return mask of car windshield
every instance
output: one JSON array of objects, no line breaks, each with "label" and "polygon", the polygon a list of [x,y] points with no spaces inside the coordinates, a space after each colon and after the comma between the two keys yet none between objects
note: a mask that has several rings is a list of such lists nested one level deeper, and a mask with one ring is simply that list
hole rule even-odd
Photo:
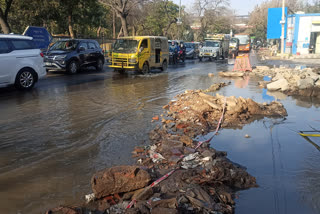
[{"label": "car windshield", "polygon": [[194,48],[194,43],[185,43],[185,47],[188,48]]},{"label": "car windshield", "polygon": [[235,37],[239,39],[239,43],[243,45],[244,44],[248,44],[249,42],[249,37],[246,35],[242,35],[244,36],[237,36]]},{"label": "car windshield", "polygon": [[127,53],[135,53],[137,50],[138,45],[139,41],[139,40],[120,39],[119,39],[115,42],[113,49],[113,53],[114,52],[122,53],[120,52]]},{"label": "car windshield", "polygon": [[233,43],[237,43],[237,39],[235,38],[231,38],[230,42]]},{"label": "car windshield", "polygon": [[76,49],[79,42],[80,41],[73,40],[70,40],[66,41],[59,41],[54,44],[50,49],[51,50],[63,50],[65,51],[74,50]]},{"label": "car windshield", "polygon": [[219,44],[221,43],[214,41],[206,41],[205,44],[206,47],[219,47]]}]

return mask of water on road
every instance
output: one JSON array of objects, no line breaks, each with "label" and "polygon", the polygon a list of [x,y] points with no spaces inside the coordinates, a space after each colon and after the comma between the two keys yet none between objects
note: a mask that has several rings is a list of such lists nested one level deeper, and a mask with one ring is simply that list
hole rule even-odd
[{"label": "water on road", "polygon": [[[148,133],[157,123],[150,123],[152,116],[162,114],[162,106],[166,104],[176,95],[188,89],[204,89],[215,83],[230,80],[233,84],[217,92],[228,96],[234,95],[253,99],[259,102],[269,102],[280,98],[290,115],[284,120],[264,119],[245,126],[243,129],[233,130],[224,129],[211,143],[214,148],[227,151],[230,159],[247,167],[249,172],[256,177],[260,187],[240,192],[236,207],[236,213],[320,213],[320,186],[317,181],[320,177],[319,152],[316,146],[320,141],[312,138],[315,145],[295,134],[292,130],[310,129],[309,125],[320,128],[319,102],[315,100],[286,97],[280,94],[272,94],[257,87],[256,79],[220,79],[216,72],[231,68],[223,63],[190,61],[183,64],[171,66],[167,72],[161,73],[156,71],[149,75],[139,75],[131,73],[122,76],[106,68],[103,72],[85,71],[73,76],[57,73],[50,74],[47,78],[39,82],[33,90],[25,93],[11,89],[0,89],[0,213],[42,213],[46,210],[61,204],[77,203],[84,195],[90,193],[90,179],[93,173],[100,169],[116,165],[132,163],[131,152],[135,146],[148,144]],[[217,74],[212,78],[208,77],[209,72]],[[251,138],[244,138],[244,134],[249,134]]]}]

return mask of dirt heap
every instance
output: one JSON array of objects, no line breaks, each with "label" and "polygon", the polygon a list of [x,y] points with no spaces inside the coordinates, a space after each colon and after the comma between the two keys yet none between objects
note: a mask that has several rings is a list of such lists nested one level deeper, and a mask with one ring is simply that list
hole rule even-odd
[{"label": "dirt heap", "polygon": [[231,84],[231,82],[226,83],[222,82],[223,83],[218,83],[211,85],[208,89],[202,90],[199,91],[203,92],[214,92],[222,88],[223,87],[227,86]]},{"label": "dirt heap", "polygon": [[169,111],[167,113],[168,119],[162,120],[165,124],[164,128],[170,128],[174,131],[182,129],[191,136],[194,137],[197,135],[202,134],[201,131],[205,133],[209,131],[211,127],[215,127],[222,113],[223,107],[226,104],[226,110],[224,116],[224,121],[221,127],[240,127],[253,121],[254,120],[262,118],[265,116],[271,116],[280,117],[287,116],[287,113],[282,104],[278,102],[265,103],[261,104],[255,102],[251,99],[246,99],[241,97],[237,98],[233,96],[229,97],[225,97],[218,94],[215,96],[211,96],[201,92],[195,91],[186,91],[185,93],[177,96],[175,101],[171,101],[168,106],[163,107]]},{"label": "dirt heap", "polygon": [[270,68],[267,66],[257,66],[257,68],[253,70],[253,73],[260,76],[268,76],[272,77],[272,80],[264,83],[260,83],[260,85],[263,85],[271,91],[280,91],[288,95],[298,95],[305,96],[320,97],[320,75],[317,70],[310,68],[306,68],[302,69],[298,66],[296,69],[283,67],[275,68]]},{"label": "dirt heap", "polygon": [[[52,214],[117,213],[145,213],[158,214],[166,213],[170,214],[181,213],[234,213],[236,191],[257,186],[255,178],[247,173],[245,168],[228,160],[226,152],[218,151],[210,147],[210,139],[204,142],[195,141],[196,136],[208,133],[218,125],[218,121],[224,116],[222,127],[228,127],[241,126],[255,119],[267,116],[283,117],[287,115],[286,111],[280,103],[276,102],[261,104],[257,103],[250,99],[226,97],[220,95],[212,96],[205,94],[200,90],[195,91],[187,91],[183,94],[178,95],[175,100],[163,107],[166,111],[166,115],[161,115],[162,121],[150,134],[151,146],[136,147],[132,154],[137,161],[137,166],[118,166],[103,170],[93,175],[91,182],[93,193],[86,196],[87,203],[74,207],[62,206],[47,212]],[[132,207],[127,209],[129,202]]]}]

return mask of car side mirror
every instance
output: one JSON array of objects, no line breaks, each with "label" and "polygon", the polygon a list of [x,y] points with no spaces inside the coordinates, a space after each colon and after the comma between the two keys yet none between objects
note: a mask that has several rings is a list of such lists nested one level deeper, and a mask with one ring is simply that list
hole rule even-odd
[{"label": "car side mirror", "polygon": [[139,52],[140,54],[144,49],[144,47],[140,47]]},{"label": "car side mirror", "polygon": [[82,45],[80,48],[79,46],[79,52],[85,51],[85,49]]}]

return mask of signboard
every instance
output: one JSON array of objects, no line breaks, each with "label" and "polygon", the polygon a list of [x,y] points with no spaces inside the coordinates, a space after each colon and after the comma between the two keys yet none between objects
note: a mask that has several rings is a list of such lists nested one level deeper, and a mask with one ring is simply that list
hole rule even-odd
[{"label": "signboard", "polygon": [[24,32],[23,35],[32,37],[36,45],[39,49],[47,49],[47,48],[51,42],[52,41],[52,37],[49,32],[48,32],[46,28],[42,27],[40,27],[28,26]]},{"label": "signboard", "polygon": [[[267,33],[267,39],[279,39],[281,38],[282,28],[281,22],[282,20],[282,8],[269,8],[268,10],[268,14]],[[285,8],[285,30],[284,34],[286,38],[287,20],[286,22],[287,12],[287,8]]]}]

